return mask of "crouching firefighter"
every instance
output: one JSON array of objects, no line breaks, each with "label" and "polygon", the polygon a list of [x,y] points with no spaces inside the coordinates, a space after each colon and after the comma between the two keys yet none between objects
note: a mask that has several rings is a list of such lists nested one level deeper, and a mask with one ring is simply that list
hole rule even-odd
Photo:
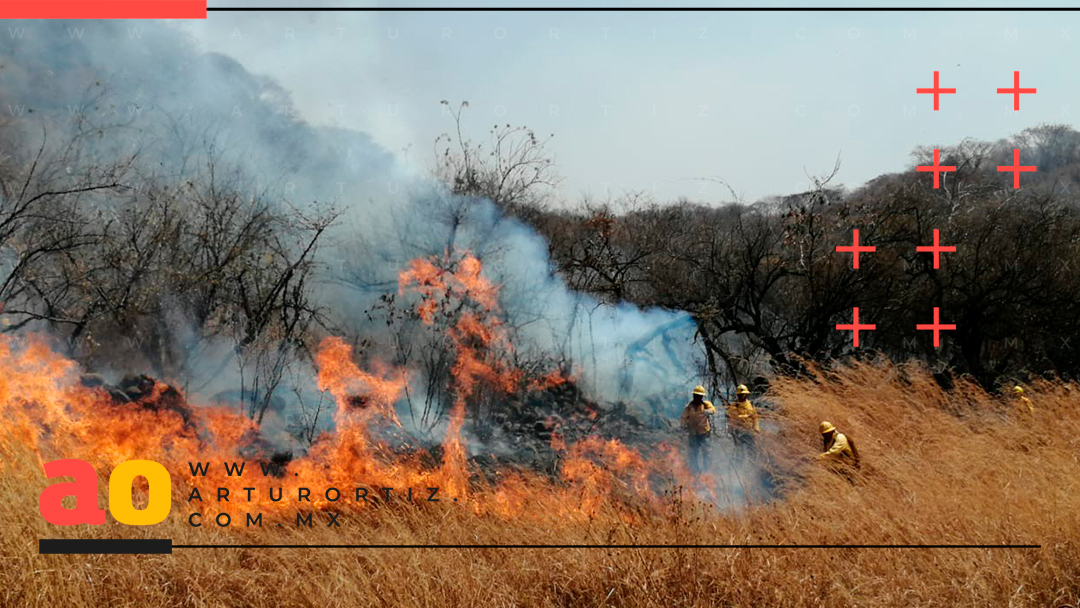
[{"label": "crouching firefighter", "polygon": [[698,385],[693,389],[691,401],[684,408],[681,418],[682,425],[687,430],[689,443],[688,456],[690,468],[696,475],[707,469],[709,462],[708,445],[707,441],[712,431],[711,416],[715,415],[716,410],[712,403],[704,399],[706,392],[704,386]]},{"label": "crouching firefighter", "polygon": [[820,427],[823,443],[823,453],[819,454],[818,459],[832,463],[850,465],[858,469],[861,465],[858,452],[853,441],[843,434],[839,433],[834,425],[827,421],[822,421]]},{"label": "crouching firefighter", "polygon": [[1030,414],[1034,414],[1035,410],[1032,401],[1024,395],[1025,391],[1021,386],[1017,385],[1013,387],[1013,392],[1016,398],[1016,404],[1017,408],[1021,413]]}]

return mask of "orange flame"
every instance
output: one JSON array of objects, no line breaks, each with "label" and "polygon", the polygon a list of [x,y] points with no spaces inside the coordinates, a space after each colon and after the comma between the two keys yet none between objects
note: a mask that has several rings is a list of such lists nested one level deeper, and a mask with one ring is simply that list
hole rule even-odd
[{"label": "orange flame", "polygon": [[[419,295],[415,310],[420,320],[432,327],[441,314],[450,322],[446,329],[454,360],[451,370],[453,401],[439,464],[433,465],[425,452],[396,449],[378,438],[378,426],[399,427],[401,423],[394,409],[407,388],[408,373],[373,361],[361,368],[351,347],[337,336],[322,340],[315,357],[318,388],[333,395],[335,429],[316,438],[307,453],[285,464],[283,470],[265,477],[258,463],[249,462],[242,477],[230,476],[221,463],[240,462],[239,449],[260,431],[254,422],[233,410],[217,407],[190,407],[181,393],[160,381],[141,402],[117,404],[104,389],[82,385],[77,364],[53,351],[43,338],[0,336],[0,411],[9,424],[0,433],[0,455],[11,440],[32,446],[42,458],[82,458],[97,465],[114,466],[128,459],[151,459],[165,464],[184,485],[178,490],[187,509],[204,513],[250,511],[284,513],[299,509],[364,508],[371,502],[355,501],[354,487],[371,488],[370,499],[378,497],[378,488],[415,489],[438,487],[443,500],[456,499],[478,513],[504,517],[585,518],[628,497],[658,506],[660,497],[651,490],[656,479],[672,477],[673,456],[651,461],[619,441],[590,437],[569,446],[555,433],[550,445],[563,456],[559,479],[529,472],[504,472],[492,486],[470,466],[462,433],[469,405],[479,394],[505,396],[518,391],[543,390],[569,381],[557,370],[532,380],[511,363],[511,338],[497,311],[498,289],[483,276],[481,261],[467,253],[449,265],[445,260],[415,259],[399,277],[399,290]],[[194,475],[187,463],[211,463],[205,475]],[[327,487],[339,488],[343,497],[336,502],[323,494]],[[229,501],[216,500],[218,487],[233,489]],[[309,502],[296,499],[302,486],[311,489]],[[249,502],[240,489],[256,486]],[[188,499],[196,487],[203,501]],[[282,499],[275,500],[271,491],[280,489]]]}]

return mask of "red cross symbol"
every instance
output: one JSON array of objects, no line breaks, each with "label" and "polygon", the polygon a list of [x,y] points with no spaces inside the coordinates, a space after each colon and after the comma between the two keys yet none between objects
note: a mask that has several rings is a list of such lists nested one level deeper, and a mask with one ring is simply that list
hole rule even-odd
[{"label": "red cross symbol", "polygon": [[859,246],[859,229],[853,229],[853,246],[836,246],[835,251],[840,252],[849,252],[853,253],[853,269],[859,269],[859,256],[861,252],[872,252],[876,251],[876,246]]},{"label": "red cross symbol", "polygon": [[1014,71],[1014,89],[1000,88],[996,89],[998,94],[1010,93],[1014,95],[1014,110],[1019,111],[1019,104],[1020,94],[1025,94],[1029,93],[1034,94],[1036,93],[1036,88],[1020,88],[1019,83],[1019,71]]},{"label": "red cross symbol", "polygon": [[859,332],[862,330],[876,330],[876,324],[859,324],[859,307],[853,307],[853,324],[836,324],[836,330],[853,330],[853,347],[859,347]]},{"label": "red cross symbol", "polygon": [[932,330],[934,333],[934,337],[933,344],[935,348],[939,347],[939,332],[947,330],[956,330],[956,324],[939,324],[939,307],[934,307],[934,324],[917,324],[917,330]]},{"label": "red cross symbol", "polygon": [[1010,171],[1014,172],[1014,189],[1019,189],[1019,172],[1036,172],[1036,166],[1019,166],[1019,150],[1014,148],[1014,165],[998,166],[997,168],[997,172]]},{"label": "red cross symbol", "polygon": [[932,252],[934,256],[934,269],[939,269],[939,256],[941,252],[956,252],[956,246],[939,246],[939,229],[933,229],[933,236],[934,246],[917,246],[917,252]]},{"label": "red cross symbol", "polygon": [[934,111],[939,111],[939,94],[956,94],[956,88],[939,88],[939,71],[933,71],[933,88],[917,88],[917,94],[921,94],[930,93],[934,95]]},{"label": "red cross symbol", "polygon": [[943,166],[939,165],[939,150],[934,148],[933,157],[933,165],[929,166],[917,166],[917,172],[933,172],[934,182],[933,188],[938,190],[939,184],[939,174],[942,172],[956,172],[956,166]]}]

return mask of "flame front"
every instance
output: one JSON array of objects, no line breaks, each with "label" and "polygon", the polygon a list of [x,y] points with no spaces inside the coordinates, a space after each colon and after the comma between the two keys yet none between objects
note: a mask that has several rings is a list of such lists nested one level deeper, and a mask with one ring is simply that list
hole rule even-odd
[{"label": "flame front", "polygon": [[[439,488],[441,501],[453,501],[478,513],[503,517],[588,518],[604,507],[631,502],[661,507],[663,501],[653,488],[689,480],[675,449],[659,445],[657,458],[647,458],[617,440],[591,436],[567,447],[556,434],[552,442],[561,463],[557,477],[507,467],[495,475],[484,475],[470,465],[463,433],[469,403],[480,393],[508,396],[518,391],[538,391],[569,381],[556,370],[532,379],[508,362],[513,349],[497,305],[498,289],[483,276],[481,261],[468,253],[456,258],[414,260],[399,278],[399,293],[417,297],[414,311],[424,324],[433,328],[441,307],[453,306],[456,313],[446,332],[453,357],[450,390],[453,400],[438,462],[422,449],[403,449],[379,438],[379,429],[401,427],[395,408],[407,389],[409,371],[375,362],[360,368],[353,348],[339,337],[324,338],[316,351],[317,387],[333,396],[335,429],[316,438],[307,453],[284,464],[277,474],[265,476],[259,463],[247,462],[243,477],[230,476],[222,463],[241,462],[239,448],[260,430],[252,420],[230,409],[211,406],[189,408],[174,388],[159,382],[150,395],[135,403],[116,404],[104,389],[82,385],[77,364],[53,351],[43,338],[0,336],[0,406],[9,425],[0,450],[13,440],[33,447],[41,459],[80,458],[108,468],[130,459],[150,459],[164,464],[181,484],[175,490],[189,509],[207,513],[249,511],[283,513],[306,509],[363,509],[375,503],[354,499],[356,486],[374,489],[393,488],[397,497],[410,488],[419,495],[427,488]],[[209,463],[206,475],[193,475],[188,463]],[[332,501],[323,494],[330,487],[341,490],[341,499]],[[218,487],[231,489],[229,501],[217,501]],[[301,487],[310,489],[310,502],[296,500]],[[199,489],[202,502],[188,501],[194,487]],[[254,486],[250,501],[240,489]],[[170,406],[170,398],[184,402],[184,408]]]}]

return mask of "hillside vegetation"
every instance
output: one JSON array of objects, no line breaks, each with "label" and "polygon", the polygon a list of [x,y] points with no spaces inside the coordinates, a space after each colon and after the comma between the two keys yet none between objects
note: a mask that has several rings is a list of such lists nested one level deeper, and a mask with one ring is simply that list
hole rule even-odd
[{"label": "hillside vegetation", "polygon": [[[1080,599],[1080,463],[1077,458],[1080,429],[1080,385],[1038,381],[1029,390],[1037,412],[1026,416],[969,382],[945,392],[923,367],[876,362],[829,370],[813,368],[811,377],[778,380],[770,389],[781,431],[766,434],[761,456],[783,478],[784,499],[725,513],[697,502],[687,491],[672,493],[662,509],[629,509],[625,501],[605,501],[591,517],[553,521],[540,513],[511,518],[474,514],[468,507],[446,504],[433,508],[403,505],[347,512],[343,528],[283,529],[190,529],[186,524],[186,496],[174,495],[173,513],[165,523],[142,530],[111,523],[99,528],[49,526],[37,513],[36,497],[45,484],[37,456],[25,445],[5,436],[0,481],[0,541],[5,559],[0,579],[0,604],[14,606],[315,606],[372,604],[392,606],[812,606],[816,607],[973,606],[1075,606]],[[61,536],[126,537],[171,537],[174,543],[615,544],[822,544],[1039,544],[1039,549],[179,549],[169,556],[37,556],[36,539]],[[816,424],[825,417],[856,440],[866,465],[849,480],[812,461],[820,447]]]}]

